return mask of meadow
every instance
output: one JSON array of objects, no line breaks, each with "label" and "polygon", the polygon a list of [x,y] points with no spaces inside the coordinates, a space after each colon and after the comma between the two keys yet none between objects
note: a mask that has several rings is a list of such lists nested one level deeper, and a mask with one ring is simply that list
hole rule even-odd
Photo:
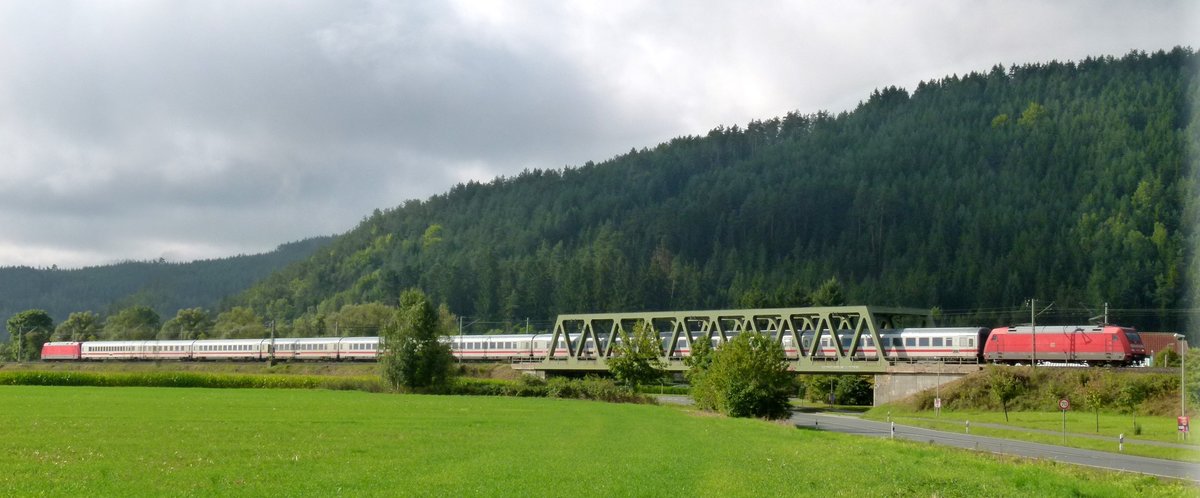
[{"label": "meadow", "polygon": [[633,496],[1196,496],[1196,487],[1137,475],[1108,473],[1080,467],[983,455],[901,441],[889,441],[796,429],[786,424],[711,416],[683,408],[535,398],[400,395],[314,389],[210,389],[0,386],[0,468],[0,491],[13,496],[248,495]]},{"label": "meadow", "polygon": [[[1200,443],[1194,435],[1185,441],[1178,434],[1175,417],[1153,416],[1141,416],[1136,419],[1142,433],[1137,434],[1133,426],[1132,418],[1129,414],[1100,413],[1099,418],[1099,431],[1097,431],[1097,415],[1092,412],[1073,410],[1067,412],[1067,435],[1063,442],[1063,412],[1016,411],[1008,413],[1008,420],[999,412],[976,410],[945,410],[939,415],[931,411],[911,411],[902,406],[889,405],[870,409],[863,416],[868,419],[879,421],[891,420],[897,423],[953,432],[965,432],[965,421],[971,421],[970,434],[1066,446],[1115,453],[1119,451],[1118,436],[1124,434],[1126,443],[1123,452],[1127,454],[1200,463]],[[1139,444],[1143,441],[1172,444],[1170,445]],[[987,427],[994,424],[1001,427]]]}]

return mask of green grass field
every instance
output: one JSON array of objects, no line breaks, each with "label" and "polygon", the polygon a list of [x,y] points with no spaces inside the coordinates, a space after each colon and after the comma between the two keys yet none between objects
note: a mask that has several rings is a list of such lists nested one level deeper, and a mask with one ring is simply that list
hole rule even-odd
[{"label": "green grass field", "polygon": [[[1124,434],[1126,438],[1125,454],[1194,462],[1200,462],[1200,443],[1193,434],[1186,442],[1179,437],[1174,418],[1158,416],[1139,417],[1137,422],[1142,428],[1142,434],[1134,435],[1132,418],[1126,414],[1100,413],[1100,431],[1096,432],[1096,415],[1090,412],[1068,411],[1066,446],[1118,453],[1117,435]],[[929,411],[910,411],[887,406],[870,409],[863,417],[880,421],[886,420],[890,411],[892,420],[896,423],[955,432],[964,432],[964,420],[972,421],[971,434],[1057,445],[1064,445],[1062,430],[1063,417],[1061,412],[1010,412],[1008,422],[1002,412],[978,411],[943,411],[939,417]],[[1183,448],[1137,444],[1140,441],[1154,441],[1187,445]],[[1005,428],[985,427],[980,424],[997,424],[1009,426]],[[1032,432],[1024,429],[1033,429],[1052,433]]]},{"label": "green grass field", "polygon": [[910,443],[800,430],[787,425],[703,415],[680,408],[546,399],[396,395],[343,391],[2,386],[0,390],[0,491],[3,496],[258,495],[624,496],[1196,496],[1197,488],[1141,476],[1108,473],[1046,462],[1026,462]]}]

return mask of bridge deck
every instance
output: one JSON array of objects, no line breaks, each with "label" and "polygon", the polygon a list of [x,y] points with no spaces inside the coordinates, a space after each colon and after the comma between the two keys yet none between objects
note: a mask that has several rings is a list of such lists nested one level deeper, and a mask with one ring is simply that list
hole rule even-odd
[{"label": "bridge deck", "polygon": [[[877,362],[873,361],[853,362],[848,365],[843,365],[838,362],[817,362],[803,364],[791,360],[789,369],[797,373],[832,374],[845,374],[849,375],[862,374],[909,375],[933,374],[962,375],[981,370],[985,365],[976,363],[938,363],[934,362],[906,363]],[[608,369],[605,361],[599,358],[583,359],[560,358],[552,360],[514,363],[510,366],[516,370],[550,372],[606,372]],[[680,360],[667,361],[667,371],[680,373],[687,370],[687,366]]]}]

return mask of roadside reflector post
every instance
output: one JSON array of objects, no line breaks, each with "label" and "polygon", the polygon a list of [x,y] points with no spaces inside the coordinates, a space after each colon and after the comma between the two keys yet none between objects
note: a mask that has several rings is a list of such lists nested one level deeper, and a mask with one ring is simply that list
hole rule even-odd
[{"label": "roadside reflector post", "polygon": [[1066,414],[1070,407],[1070,403],[1068,398],[1063,398],[1059,400],[1058,405],[1062,413],[1063,419],[1063,444],[1066,445],[1067,433],[1067,423]]},{"label": "roadside reflector post", "polygon": [[896,432],[895,427],[895,423],[891,421],[890,432],[890,436],[893,440]]},{"label": "roadside reflector post", "polygon": [[1124,435],[1122,432],[1119,436],[1119,452],[1123,452],[1124,442]]},{"label": "roadside reflector post", "polygon": [[970,424],[969,420],[966,420],[965,423],[965,431],[968,435],[970,432]]}]

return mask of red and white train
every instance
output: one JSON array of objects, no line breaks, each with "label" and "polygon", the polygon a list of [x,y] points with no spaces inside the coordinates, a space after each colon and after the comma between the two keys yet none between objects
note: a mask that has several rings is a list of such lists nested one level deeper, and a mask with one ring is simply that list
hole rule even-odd
[{"label": "red and white train", "polygon": [[[890,362],[934,361],[960,363],[1031,363],[1036,356],[1038,362],[1061,362],[1094,365],[1134,365],[1145,359],[1145,349],[1137,332],[1129,328],[1090,325],[1037,327],[1035,348],[1034,336],[1029,327],[987,328],[910,328],[885,330],[880,332],[881,345],[877,345],[869,335],[864,335],[853,356],[860,358],[875,358],[880,350]],[[41,359],[55,361],[100,360],[240,360],[244,361],[267,360],[273,355],[276,360],[375,361],[381,353],[379,337],[336,337],[328,338],[234,339],[206,340],[51,342],[43,346]],[[464,335],[445,338],[455,356],[461,360],[500,361],[538,360],[547,357],[552,336],[548,334],[521,334],[517,335]],[[817,347],[813,347],[814,332],[801,333],[799,345],[791,334],[784,334],[781,343],[788,359],[804,356],[834,359],[839,357],[838,346],[830,334],[823,334]],[[690,353],[687,339],[680,337],[671,357],[687,357]],[[836,333],[842,351],[849,353],[853,334],[847,331]],[[581,357],[595,357],[600,354],[595,342],[589,338],[584,343]],[[563,357],[570,355],[561,338],[553,355]],[[663,351],[669,351],[670,334],[663,334]],[[572,341],[572,350],[579,344]]]},{"label": "red and white train", "polygon": [[[199,340],[51,342],[43,344],[41,359],[56,361],[85,360],[192,360],[196,361],[219,360],[267,360],[273,356],[277,360],[317,360],[330,361],[353,360],[376,361],[381,353],[379,337],[331,337],[323,338],[233,339]],[[534,335],[501,335],[455,336],[446,338],[455,356],[465,360],[507,360],[519,358],[544,357],[551,337],[544,334]],[[556,354],[567,355],[567,349],[560,347]]]}]

